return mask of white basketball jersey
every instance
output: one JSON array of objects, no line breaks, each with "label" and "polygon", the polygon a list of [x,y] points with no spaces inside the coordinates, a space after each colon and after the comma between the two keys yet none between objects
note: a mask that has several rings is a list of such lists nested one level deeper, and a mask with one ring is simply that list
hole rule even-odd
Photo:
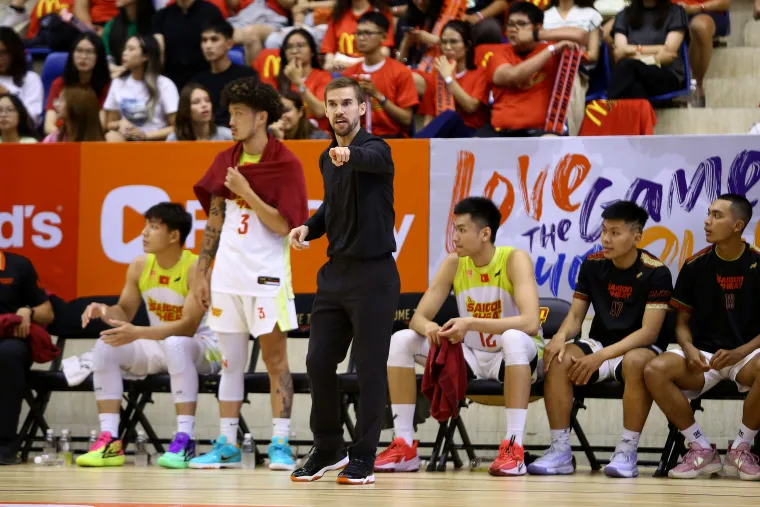
[{"label": "white basketball jersey", "polygon": [[266,227],[243,198],[226,199],[225,216],[219,245],[212,274],[211,285],[212,291],[255,297],[276,297],[282,285],[289,299],[293,299],[288,238],[276,234]]}]

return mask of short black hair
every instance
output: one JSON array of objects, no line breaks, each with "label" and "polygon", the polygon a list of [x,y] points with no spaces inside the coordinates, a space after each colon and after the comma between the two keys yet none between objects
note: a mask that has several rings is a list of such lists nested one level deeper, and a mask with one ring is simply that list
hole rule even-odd
[{"label": "short black hair", "polygon": [[365,102],[365,95],[358,82],[354,79],[347,77],[339,77],[332,80],[326,87],[324,93],[326,103],[328,92],[336,89],[353,88],[359,105]]},{"label": "short black hair", "polygon": [[498,208],[492,200],[484,197],[469,197],[462,200],[456,204],[453,211],[455,216],[469,214],[472,221],[477,223],[483,228],[488,226],[491,230],[490,241],[495,244],[496,234],[501,223],[501,214]]},{"label": "short black hair", "polygon": [[201,33],[212,31],[221,35],[228,40],[233,38],[234,29],[230,23],[225,20],[221,20],[219,21],[209,21],[203,24]]},{"label": "short black hair", "polygon": [[170,232],[175,231],[179,231],[180,237],[180,246],[184,246],[186,240],[192,229],[192,217],[181,204],[172,202],[162,202],[153,206],[146,211],[144,215],[146,220],[156,220],[165,225]]},{"label": "short black hair", "polygon": [[383,31],[387,33],[390,27],[390,23],[386,17],[381,13],[376,11],[370,10],[359,17],[357,21],[357,25],[368,22],[376,25]]},{"label": "short black hair", "polygon": [[227,109],[231,104],[243,104],[258,112],[264,111],[268,113],[267,127],[276,122],[281,118],[284,110],[279,94],[271,85],[260,82],[258,76],[247,76],[230,82],[225,86],[222,92],[221,103],[223,108]]},{"label": "short black hair", "polygon": [[636,227],[641,233],[649,217],[648,212],[634,202],[630,201],[620,200],[607,207],[602,213],[602,218],[606,220],[621,220],[631,228]]},{"label": "short black hair", "polygon": [[529,1],[517,1],[512,4],[507,13],[507,21],[512,14],[524,14],[527,16],[531,23],[535,25],[542,24],[544,20],[544,11]]},{"label": "short black hair", "polygon": [[727,193],[719,196],[717,199],[727,201],[731,203],[730,209],[735,218],[744,222],[742,233],[751,220],[753,213],[751,204],[747,198],[738,194],[732,193]]}]

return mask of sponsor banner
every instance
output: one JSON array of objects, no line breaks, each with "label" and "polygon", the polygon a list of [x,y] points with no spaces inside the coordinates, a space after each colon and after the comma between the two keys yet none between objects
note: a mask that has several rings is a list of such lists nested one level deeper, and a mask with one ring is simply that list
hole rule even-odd
[{"label": "sponsor banner", "polygon": [[76,273],[79,193],[79,146],[72,144],[42,144],[34,146],[14,144],[3,144],[0,156],[4,182],[0,187],[0,249],[21,254],[29,258],[35,267],[42,286],[67,299],[76,296],[77,271]]},{"label": "sponsor banner", "polygon": [[[80,195],[79,256],[74,264],[78,269],[78,296],[118,294],[123,286],[127,264],[142,252],[141,232],[144,225],[143,213],[152,205],[167,200],[182,203],[193,216],[193,229],[185,245],[197,254],[202,238],[206,217],[193,192],[193,186],[203,175],[215,157],[227,143],[132,143],[115,145],[92,143],[82,145]],[[428,202],[428,173],[429,153],[427,141],[390,141],[396,166],[395,191],[397,258],[404,292],[424,291],[426,287]],[[308,250],[291,252],[295,292],[315,293],[317,271],[326,260],[327,241],[324,237],[312,242]],[[323,185],[317,159],[329,143],[325,141],[301,141],[287,143],[302,162],[306,176],[310,213],[314,212],[322,202]]]},{"label": "sponsor banner", "polygon": [[502,223],[496,238],[496,245],[510,245],[526,250],[533,259],[540,295],[571,299],[581,261],[589,253],[600,250],[601,213],[605,206],[619,199],[634,200],[647,210],[650,216],[640,245],[667,264],[675,276],[685,259],[706,246],[703,224],[710,202],[720,194],[730,192],[747,195],[756,211],[743,236],[749,243],[760,244],[760,223],[757,202],[760,197],[760,154],[756,140],[751,136],[662,136],[655,137],[564,138],[558,139],[431,140],[429,255],[428,278],[432,278],[448,252],[453,251],[453,205],[461,199],[471,195],[486,196],[494,200],[502,212]]}]

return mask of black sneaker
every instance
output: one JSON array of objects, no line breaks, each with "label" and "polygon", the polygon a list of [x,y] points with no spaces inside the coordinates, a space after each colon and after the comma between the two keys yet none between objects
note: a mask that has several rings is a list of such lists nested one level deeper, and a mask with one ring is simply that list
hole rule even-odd
[{"label": "black sneaker", "polygon": [[319,479],[328,471],[339,470],[345,467],[349,462],[348,458],[341,452],[334,453],[325,452],[314,448],[305,464],[291,473],[291,480],[295,482],[311,482]]},{"label": "black sneaker", "polygon": [[354,485],[373,484],[375,480],[373,472],[374,466],[374,458],[353,457],[350,461],[348,465],[338,476],[336,483],[341,484]]},{"label": "black sneaker", "polygon": [[0,444],[0,466],[5,465],[16,465],[21,463],[20,457],[17,455],[16,447],[12,445],[8,445]]}]

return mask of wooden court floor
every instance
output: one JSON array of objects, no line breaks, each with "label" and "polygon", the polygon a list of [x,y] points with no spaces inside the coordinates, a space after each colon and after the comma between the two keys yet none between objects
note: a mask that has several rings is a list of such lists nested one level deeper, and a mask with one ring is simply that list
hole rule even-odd
[{"label": "wooden court floor", "polygon": [[715,506],[724,505],[739,506],[760,504],[760,484],[719,477],[704,480],[680,481],[652,478],[650,469],[643,469],[643,474],[635,480],[609,479],[602,474],[580,469],[574,476],[544,477],[494,478],[485,473],[466,470],[431,473],[376,475],[377,483],[370,486],[341,486],[334,482],[335,475],[326,475],[322,480],[308,484],[292,483],[287,472],[272,472],[262,467],[252,471],[225,470],[217,471],[187,470],[167,470],[157,467],[139,468],[129,465],[122,468],[99,469],[56,468],[23,465],[12,467],[0,467],[0,506],[29,503],[38,503],[62,506],[122,507],[197,506],[388,506],[526,506],[645,506],[662,505]]}]

